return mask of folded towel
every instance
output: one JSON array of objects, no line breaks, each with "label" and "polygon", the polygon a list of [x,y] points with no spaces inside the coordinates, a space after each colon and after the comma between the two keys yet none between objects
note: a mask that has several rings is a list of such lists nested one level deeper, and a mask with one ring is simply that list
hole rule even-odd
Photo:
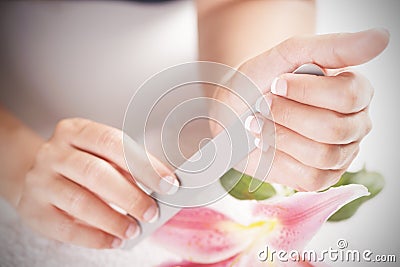
[{"label": "folded towel", "polygon": [[97,250],[78,247],[46,239],[33,232],[25,226],[13,208],[0,198],[0,266],[5,267],[51,267],[55,266],[60,267],[66,266],[83,267],[115,266],[122,267],[127,266],[131,267],[138,266],[144,267],[151,266],[156,266],[165,261],[176,261],[180,259],[157,246],[156,246],[149,240],[145,240],[136,247],[130,250]]}]

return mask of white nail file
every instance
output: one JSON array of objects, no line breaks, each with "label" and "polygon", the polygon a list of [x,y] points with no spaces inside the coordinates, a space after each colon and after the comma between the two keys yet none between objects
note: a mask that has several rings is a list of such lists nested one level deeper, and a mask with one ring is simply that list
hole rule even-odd
[{"label": "white nail file", "polygon": [[[254,104],[232,124],[205,145],[178,168],[175,172],[180,182],[180,187],[174,195],[161,195],[154,192],[151,195],[157,200],[159,207],[159,219],[152,223],[140,223],[141,233],[137,238],[126,242],[124,248],[127,249],[131,248],[149,236],[169,220],[183,208],[204,206],[216,201],[227,194],[226,190],[222,186],[219,181],[219,178],[236,165],[244,158],[255,148],[254,141],[254,137],[246,130],[244,126],[246,118],[251,115],[258,113]],[[324,75],[323,70],[318,66],[314,64],[305,64],[298,68],[294,73],[301,74]]]}]

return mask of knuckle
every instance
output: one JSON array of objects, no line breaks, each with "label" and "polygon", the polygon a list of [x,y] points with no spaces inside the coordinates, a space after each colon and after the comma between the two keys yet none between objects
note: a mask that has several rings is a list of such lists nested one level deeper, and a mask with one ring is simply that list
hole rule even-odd
[{"label": "knuckle", "polygon": [[363,90],[364,95],[365,93],[366,100],[367,100],[365,104],[369,104],[374,96],[375,92],[374,88],[369,80],[364,76],[360,74],[358,76],[360,86]]},{"label": "knuckle", "polygon": [[365,124],[365,135],[367,135],[372,130],[373,124],[371,119],[367,114],[366,118],[367,116]]},{"label": "knuckle", "polygon": [[309,173],[309,175],[302,185],[302,188],[308,191],[319,191],[325,189],[332,179],[331,178],[331,172],[333,171],[327,170],[323,170],[314,168],[310,168]]},{"label": "knuckle", "polygon": [[331,119],[326,122],[328,124],[327,126],[329,133],[329,137],[327,141],[331,143],[339,143],[346,142],[351,136],[350,137],[351,131],[350,133],[351,126],[349,129],[349,124],[348,117],[344,115],[340,114],[335,114]]},{"label": "knuckle", "polygon": [[293,53],[293,51],[297,51],[300,52],[307,53],[307,52],[302,45],[302,37],[300,36],[292,36],[273,48],[272,49],[271,51],[276,53],[281,59],[283,62],[288,63],[290,67],[294,69],[297,66],[298,60],[294,55],[298,53]]},{"label": "knuckle", "polygon": [[321,173],[321,177],[320,182],[318,186],[318,191],[327,189],[328,188],[338,182],[339,178],[340,180],[342,170],[326,170]]},{"label": "knuckle", "polygon": [[55,128],[54,135],[55,136],[62,136],[71,135],[78,132],[82,128],[89,123],[90,123],[90,121],[80,118],[70,118],[66,119],[63,119],[58,122]]},{"label": "knuckle", "polygon": [[336,150],[335,155],[336,153],[336,158],[334,162],[332,162],[332,164],[331,169],[335,169],[336,170],[341,168],[348,162],[351,157],[353,153],[352,144],[348,144],[350,145],[339,145],[335,146]]},{"label": "knuckle", "polygon": [[89,197],[84,191],[79,189],[76,189],[72,191],[72,192],[68,197],[68,201],[70,209],[73,214],[81,214],[86,212],[87,208],[90,208]]},{"label": "knuckle", "polygon": [[112,129],[105,129],[99,136],[97,141],[97,145],[101,147],[103,147],[112,151],[119,147],[122,142],[122,135],[117,130],[110,128]]},{"label": "knuckle", "polygon": [[313,168],[312,169],[311,173],[307,187],[309,191],[316,191],[320,190],[323,185],[323,180],[324,178],[322,173],[323,171],[319,169]]},{"label": "knuckle", "polygon": [[68,133],[74,130],[76,126],[76,119],[63,119],[58,122],[55,128],[55,133],[56,135],[63,134],[67,132]]},{"label": "knuckle", "polygon": [[344,106],[343,109],[347,112],[352,112],[356,111],[359,107],[359,96],[357,88],[358,85],[355,79],[351,79],[347,88],[347,90],[343,90],[344,94],[343,100],[342,102]]},{"label": "knuckle", "polygon": [[301,41],[302,43],[303,37],[299,35],[295,35],[288,38],[282,43],[282,47],[287,48],[285,49],[290,49],[298,46]]},{"label": "knuckle", "polygon": [[105,173],[105,168],[101,162],[102,161],[97,161],[92,159],[88,159],[83,163],[83,167],[82,172],[83,176],[86,179],[89,186],[96,185],[101,175]]},{"label": "knuckle", "polygon": [[315,157],[317,161],[317,167],[324,168],[328,168],[332,166],[334,164],[331,164],[337,160],[337,154],[336,145],[327,144],[319,143],[317,157]]},{"label": "knuckle", "polygon": [[336,148],[336,159],[332,167],[332,169],[340,169],[346,163],[348,159],[351,155],[350,150],[350,145],[337,145]]},{"label": "knuckle", "polygon": [[352,154],[350,157],[350,161],[349,163],[344,165],[344,167],[347,167],[347,165],[350,165],[351,161],[355,159],[355,158],[358,154],[360,151],[360,147],[358,143]]},{"label": "knuckle", "polygon": [[361,75],[353,72],[347,72],[339,74],[345,79],[346,86],[345,90],[341,90],[341,97],[340,102],[342,106],[342,111],[348,113],[352,113],[357,112],[364,108],[368,105],[372,98],[374,93],[374,89],[368,80]]},{"label": "knuckle", "polygon": [[349,78],[347,82],[347,89],[343,90],[344,94],[344,97],[343,102],[345,106],[344,109],[348,112],[354,112],[358,110],[360,106],[360,98],[359,89],[358,91],[359,84],[357,80],[354,76],[354,74],[352,74]]},{"label": "knuckle", "polygon": [[319,168],[327,170],[336,170],[342,168],[351,157],[354,151],[354,144],[322,144],[320,150],[319,156],[318,167]]}]

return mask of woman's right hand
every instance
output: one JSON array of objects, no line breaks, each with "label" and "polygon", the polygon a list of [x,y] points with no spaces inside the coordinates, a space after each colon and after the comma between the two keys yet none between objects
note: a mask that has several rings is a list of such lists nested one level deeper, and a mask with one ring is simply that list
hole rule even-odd
[{"label": "woman's right hand", "polygon": [[[126,136],[125,147],[136,158],[132,172],[133,178],[127,168],[123,152],[122,131],[92,121],[76,118],[78,119],[65,119],[58,124],[52,137],[47,142],[43,143],[37,154],[34,164],[25,177],[25,182],[17,208],[22,217],[30,227],[48,237],[64,242],[92,248],[113,248],[120,247],[125,239],[133,238],[141,232],[136,220],[149,223],[158,219],[158,207],[155,201],[139,188],[135,180],[160,193],[169,194],[176,192],[179,184],[172,171],[155,158],[150,155],[151,165],[147,159],[148,153],[131,139]],[[121,214],[110,207],[109,202],[126,211],[128,215]]]}]

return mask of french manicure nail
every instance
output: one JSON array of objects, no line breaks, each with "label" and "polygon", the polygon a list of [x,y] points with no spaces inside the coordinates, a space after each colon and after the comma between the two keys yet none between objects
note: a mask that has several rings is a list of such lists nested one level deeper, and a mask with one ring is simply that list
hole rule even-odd
[{"label": "french manicure nail", "polygon": [[261,119],[254,116],[250,116],[246,118],[245,123],[245,129],[249,131],[257,134],[261,133],[263,127],[264,121]]},{"label": "french manicure nail", "polygon": [[269,148],[269,146],[263,146],[263,145],[260,138],[255,138],[254,141],[254,143],[256,147],[264,152],[267,152]]},{"label": "french manicure nail", "polygon": [[282,96],[286,96],[287,94],[287,81],[284,79],[282,79],[278,77],[274,79],[271,85],[271,92],[274,94]]},{"label": "french manicure nail", "polygon": [[125,233],[125,237],[129,239],[133,239],[138,236],[140,232],[140,228],[136,225],[134,223],[130,223]]},{"label": "french manicure nail", "polygon": [[168,195],[171,195],[177,192],[179,188],[179,184],[178,180],[171,176],[166,176],[162,178],[159,183],[159,187],[160,191]]},{"label": "french manicure nail", "polygon": [[158,212],[158,208],[155,206],[150,206],[143,215],[143,219],[148,222],[151,223],[155,222],[158,218],[159,214]]}]

